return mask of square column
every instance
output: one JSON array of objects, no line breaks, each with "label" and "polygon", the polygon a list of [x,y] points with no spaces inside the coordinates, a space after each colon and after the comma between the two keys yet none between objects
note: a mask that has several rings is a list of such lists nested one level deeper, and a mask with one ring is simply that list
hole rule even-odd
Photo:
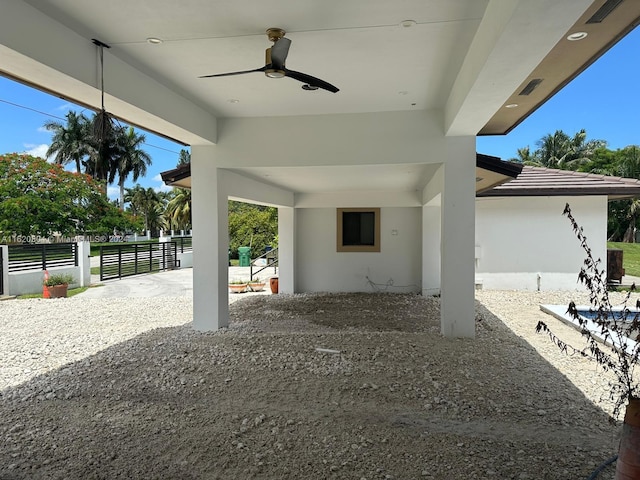
[{"label": "square column", "polygon": [[434,206],[430,204],[422,206],[422,296],[428,296],[439,295],[441,292],[441,215],[440,196],[437,196]]},{"label": "square column", "polygon": [[453,139],[456,143],[449,148],[444,170],[444,182],[442,194],[441,285],[441,333],[447,337],[475,338],[475,291],[474,278],[475,214],[475,139],[471,138],[467,143],[467,137]]},{"label": "square column", "polygon": [[193,233],[193,328],[200,331],[214,331],[227,326],[229,322],[228,287],[228,196],[221,177],[223,172],[216,167],[213,156],[214,147],[194,146],[191,153],[192,207]]},{"label": "square column", "polygon": [[295,293],[295,225],[296,209],[289,207],[278,207],[278,261],[279,283],[279,291],[283,293]]}]

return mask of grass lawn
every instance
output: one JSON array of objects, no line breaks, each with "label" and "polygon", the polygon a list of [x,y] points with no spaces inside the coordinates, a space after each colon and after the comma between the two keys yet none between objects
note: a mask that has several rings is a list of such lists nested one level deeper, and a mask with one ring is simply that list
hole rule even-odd
[{"label": "grass lawn", "polygon": [[639,276],[640,278],[640,244],[636,243],[608,242],[607,244],[607,248],[623,249],[623,266],[626,275]]},{"label": "grass lawn", "polygon": [[[87,290],[90,287],[77,287],[79,288],[69,289],[66,296],[71,297]],[[17,297],[18,299],[37,298],[43,298],[43,297],[42,293],[38,293],[36,294],[30,294],[18,295]]]}]

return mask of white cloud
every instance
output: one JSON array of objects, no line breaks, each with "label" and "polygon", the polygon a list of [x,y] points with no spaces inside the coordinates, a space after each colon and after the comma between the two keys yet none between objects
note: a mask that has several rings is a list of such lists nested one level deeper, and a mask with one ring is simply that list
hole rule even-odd
[{"label": "white cloud", "polygon": [[173,190],[173,187],[166,185],[162,180],[161,174],[158,174],[152,178],[153,181],[161,183],[160,184],[160,185],[156,187],[153,188],[157,192],[168,192]]},{"label": "white cloud", "polygon": [[39,126],[41,127],[38,127],[37,132],[42,133],[52,133],[43,126]]},{"label": "white cloud", "polygon": [[34,156],[47,159],[46,154],[49,147],[47,144],[33,145],[28,144],[24,146],[28,149],[23,152],[24,153]]},{"label": "white cloud", "polygon": [[112,200],[119,199],[119,196],[120,192],[119,187],[109,186],[107,189],[107,194],[108,198]]},{"label": "white cloud", "polygon": [[63,111],[70,110],[77,107],[70,103],[65,103],[58,107],[57,106],[57,110]]}]

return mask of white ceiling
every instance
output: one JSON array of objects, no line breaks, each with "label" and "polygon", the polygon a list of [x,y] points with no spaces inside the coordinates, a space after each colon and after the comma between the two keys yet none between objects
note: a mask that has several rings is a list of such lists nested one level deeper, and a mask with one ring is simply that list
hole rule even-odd
[{"label": "white ceiling", "polygon": [[[120,57],[221,117],[246,116],[295,115],[442,108],[482,17],[488,0],[285,0],[265,1],[191,0],[187,1],[165,0],[142,1],[120,0],[99,1],[91,0],[28,0],[28,3],[89,39],[96,38],[112,47],[108,53]],[[198,79],[202,75],[258,68],[265,64],[265,50],[272,45],[264,31],[270,27],[284,28],[292,43],[287,60],[287,67],[325,80],[341,89],[337,95],[323,90],[303,91],[300,82],[287,78],[270,80],[262,73],[220,78]],[[149,37],[162,38],[163,44],[154,45],[147,43]],[[399,26],[407,18],[418,23],[410,28]]]},{"label": "white ceiling", "polygon": [[371,165],[364,168],[360,166],[302,167],[253,167],[245,169],[229,169],[245,176],[280,187],[288,188],[295,192],[301,192],[314,193],[332,191],[353,191],[356,184],[360,190],[380,190],[413,191],[417,190],[427,182],[438,168],[438,164],[407,164],[401,165]]},{"label": "white ceiling", "polygon": [[[224,117],[257,117],[421,110],[442,111],[444,135],[475,135],[483,129],[506,133],[626,33],[638,16],[640,1],[624,0],[604,22],[586,25],[585,20],[610,0],[358,0],[50,0],[13,0],[4,4],[0,22],[0,72],[88,106],[98,107],[98,76],[93,38],[112,47],[105,51],[105,88],[108,100],[107,109],[124,120],[188,144],[210,144],[215,141],[216,119]],[[398,165],[359,169],[348,167],[313,171],[296,169],[262,170],[258,168],[243,173],[277,185],[334,188],[372,188],[392,185],[405,190],[413,189],[432,171],[425,166]],[[340,88],[338,93],[302,90],[302,83],[289,78],[271,79],[261,73],[219,78],[197,78],[202,75],[259,68],[265,64],[265,50],[272,45],[264,31],[271,27],[283,28],[292,42],[286,64],[287,68],[318,77]],[[538,74],[545,80],[531,96],[517,98],[519,90]],[[589,32],[588,41],[567,42],[566,35],[578,28]],[[518,109],[504,109],[515,97],[522,106]],[[146,42],[149,37],[163,39],[159,46]],[[581,44],[585,50],[579,56],[574,47]],[[413,26],[402,26],[409,19]]]}]

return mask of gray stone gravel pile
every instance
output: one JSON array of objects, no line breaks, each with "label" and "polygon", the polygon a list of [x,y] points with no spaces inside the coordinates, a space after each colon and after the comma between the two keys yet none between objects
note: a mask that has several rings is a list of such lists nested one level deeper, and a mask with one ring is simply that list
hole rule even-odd
[{"label": "gray stone gravel pile", "polygon": [[[137,298],[105,302],[81,299],[0,301],[0,439],[0,479],[541,479],[583,479],[615,451],[620,426],[609,424],[606,405],[597,398],[603,378],[592,364],[560,354],[543,336],[532,333],[541,303],[549,303],[564,294],[515,294],[504,292],[478,292],[477,339],[443,339],[439,334],[439,300],[412,295],[370,294],[309,295],[260,295],[239,299],[231,305],[231,327],[217,333],[198,333],[190,328],[191,302],[185,298]],[[610,471],[599,478],[612,478]]]}]

